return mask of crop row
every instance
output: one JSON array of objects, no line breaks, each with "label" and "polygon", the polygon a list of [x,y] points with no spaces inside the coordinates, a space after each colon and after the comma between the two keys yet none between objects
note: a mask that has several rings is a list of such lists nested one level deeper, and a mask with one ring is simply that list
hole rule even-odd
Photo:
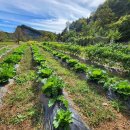
[{"label": "crop row", "polygon": [[19,63],[21,59],[23,54],[24,54],[24,51],[26,47],[26,45],[21,45],[21,46],[15,49],[12,54],[11,54],[4,59],[2,63],[0,63],[0,84],[3,84],[8,82],[10,78],[13,78],[15,76],[16,72],[16,64],[17,64]]},{"label": "crop row", "polygon": [[59,108],[56,113],[56,114],[53,119],[53,127],[56,129],[68,129],[70,123],[72,123],[72,114],[69,109],[69,104],[67,100],[64,97],[62,93],[62,91],[65,86],[65,84],[61,78],[55,74],[53,70],[47,66],[45,58],[44,58],[40,52],[40,50],[36,45],[32,45],[33,58],[37,65],[37,74],[39,78],[43,85],[42,84],[42,89],[41,89],[43,94],[48,98],[49,98],[48,107],[51,108],[49,107],[53,108],[53,106],[57,103],[59,107]]},{"label": "crop row", "polygon": [[53,55],[53,56],[57,57],[57,58],[62,60],[62,62],[66,63],[70,68],[76,72],[85,73],[86,77],[88,81],[93,81],[91,82],[97,83],[103,86],[104,89],[110,90],[110,89],[116,93],[118,93],[120,96],[125,97],[123,96],[128,97],[130,96],[130,83],[126,80],[121,79],[114,76],[110,76],[107,72],[101,69],[93,67],[94,66],[88,66],[85,64],[79,63],[81,62],[77,60],[72,58],[68,55],[57,51],[52,50],[50,47],[44,45],[43,48],[52,53]]},{"label": "crop row", "polygon": [[62,50],[63,52],[67,52],[71,54],[76,55],[87,60],[89,60],[95,63],[104,64],[104,65],[107,64],[108,66],[113,67],[122,68],[124,72],[125,71],[130,71],[130,66],[129,68],[130,60],[130,50],[126,47],[123,48],[123,45],[105,45],[99,44],[95,45],[91,45],[83,48],[83,47],[76,45],[76,46],[74,45],[54,43],[43,43],[53,48],[54,49]]},{"label": "crop row", "polygon": [[7,51],[10,49],[7,47],[3,47],[5,48],[0,49],[0,57]]}]

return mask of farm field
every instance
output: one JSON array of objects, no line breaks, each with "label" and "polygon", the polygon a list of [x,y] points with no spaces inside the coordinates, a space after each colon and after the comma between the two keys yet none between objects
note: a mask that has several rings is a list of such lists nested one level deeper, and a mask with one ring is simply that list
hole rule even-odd
[{"label": "farm field", "polygon": [[34,0],[0,0],[0,130],[130,130],[130,0]]},{"label": "farm field", "polygon": [[[101,53],[101,56],[94,53],[100,53],[101,50],[106,53],[105,48],[105,44],[104,46],[100,44],[88,46],[84,48],[80,46],[76,46],[58,43],[59,42],[35,42],[32,41],[15,46],[9,54],[5,55],[2,59],[0,63],[0,125],[1,130],[7,129],[12,130],[19,129],[23,130],[46,129],[52,125],[55,129],[59,129],[63,128],[68,130],[70,126],[73,127],[72,124],[77,125],[77,129],[79,127],[76,123],[75,124],[76,120],[74,116],[76,113],[81,119],[77,118],[82,125],[82,129],[89,130],[87,129],[98,130],[130,130],[130,84],[128,75],[129,75],[129,47],[120,46],[107,46],[109,49],[109,56],[107,57]],[[103,67],[98,65],[106,64],[110,67],[119,67],[121,74],[115,73]],[[115,59],[113,55],[116,55],[118,51],[120,54],[120,58]],[[115,53],[111,56],[110,50],[115,47]],[[110,60],[109,57],[113,57],[112,61],[114,64],[112,65],[108,64]],[[91,63],[86,62],[80,59],[89,59]],[[57,111],[57,113],[53,115],[53,111]],[[98,50],[94,50],[98,45]],[[1,48],[1,52],[3,49],[6,51],[4,48]],[[126,61],[128,64],[124,64]],[[124,76],[127,75],[127,78]],[[123,59],[122,61],[119,59]],[[73,108],[75,112],[72,110]]]}]

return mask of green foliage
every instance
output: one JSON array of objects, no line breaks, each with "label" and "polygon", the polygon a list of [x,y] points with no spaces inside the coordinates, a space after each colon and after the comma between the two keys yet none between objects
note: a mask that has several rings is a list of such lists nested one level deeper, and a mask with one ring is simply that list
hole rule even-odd
[{"label": "green foliage", "polygon": [[35,54],[34,57],[35,61],[39,64],[45,61],[43,56],[39,55],[40,54]]},{"label": "green foliage", "polygon": [[70,60],[67,60],[68,65],[71,67],[74,67],[77,63],[78,65],[78,60],[72,59],[68,59]]},{"label": "green foliage", "polygon": [[13,53],[6,58],[0,65],[0,83],[7,83],[9,79],[9,78],[13,78],[16,72],[14,64],[15,65],[16,64],[21,60],[22,56],[23,53],[20,53],[24,51],[24,48],[26,48],[26,45],[23,45],[21,46],[14,51],[14,53]]},{"label": "green foliage", "polygon": [[109,39],[112,40],[113,40],[114,43],[115,40],[119,40],[121,38],[121,34],[118,30],[118,29],[114,30],[110,30],[108,34]]},{"label": "green foliage", "polygon": [[56,98],[50,99],[48,105],[49,107],[53,106],[56,102],[62,102],[62,103],[65,107],[66,108],[68,109],[69,103],[68,105],[68,101],[63,97],[65,96],[59,96]]},{"label": "green foliage", "polygon": [[46,68],[42,69],[41,68],[38,72],[39,76],[43,78],[47,78],[52,75],[52,71],[53,73],[52,69]]},{"label": "green foliage", "polygon": [[110,102],[113,108],[118,112],[120,112],[126,109],[126,107],[122,104],[123,103],[117,100],[114,100]]},{"label": "green foliage", "polygon": [[126,15],[122,17],[121,17],[118,21],[111,26],[114,28],[118,28],[119,32],[121,33],[121,37],[119,38],[123,41],[127,41],[130,40],[130,26],[129,28],[130,20],[130,15]]},{"label": "green foliage", "polygon": [[66,61],[70,59],[70,57],[66,55],[62,56],[62,61],[66,62]]},{"label": "green foliage", "polygon": [[21,85],[27,82],[28,81],[34,80],[36,77],[36,75],[34,71],[29,71],[28,74],[26,73],[21,74],[23,75],[19,74],[21,75],[16,75],[15,78],[16,83]]},{"label": "green foliage", "polygon": [[54,75],[50,77],[46,80],[46,81],[44,85],[42,87],[42,91],[46,96],[50,97],[55,98],[62,94],[62,88],[64,87],[64,83],[63,83],[62,79],[61,79],[58,77]]},{"label": "green foliage", "polygon": [[[84,64],[78,63],[80,62],[74,59],[72,59],[69,55],[69,60],[66,61],[66,62],[69,66],[69,62],[73,64],[69,67],[78,72],[86,72],[86,73],[88,80],[97,82],[98,83],[102,85],[104,89],[108,89],[111,88],[111,89],[119,94],[123,95],[128,96],[130,92],[129,87],[130,82],[124,83],[125,82],[124,80],[110,75],[105,71],[101,69],[94,68],[93,66],[88,66]],[[120,44],[115,44],[105,45],[101,43],[100,44],[92,45],[85,48],[85,49],[81,47],[80,50],[85,52],[86,50],[86,57],[95,62],[97,62],[101,64],[108,63],[113,61],[122,63],[124,68],[129,68],[130,59],[129,55],[130,51],[128,47],[127,46],[123,46]],[[52,44],[50,43],[50,44],[46,45],[50,47],[49,52],[53,53],[53,51],[51,49],[51,44],[55,49],[55,45],[58,50],[61,49],[64,53],[64,47],[68,46],[63,44],[57,45],[58,43],[54,45],[52,42]],[[61,58],[68,55],[60,52]],[[59,52],[55,51],[55,54],[58,55],[58,53]],[[70,50],[67,50],[69,54]],[[121,80],[120,82],[118,81]]]},{"label": "green foliage", "polygon": [[4,54],[8,49],[9,51],[9,48],[7,47],[2,48],[4,49],[0,49],[0,56]]},{"label": "green foliage", "polygon": [[[12,39],[12,35],[8,33],[1,31],[0,32],[0,42],[2,42],[7,41]],[[9,37],[9,35],[10,35],[10,36]]]},{"label": "green foliage", "polygon": [[111,63],[115,63],[113,64],[117,67],[116,65],[117,63],[121,65],[119,66],[125,70],[128,70],[129,72],[129,65],[130,61],[129,50],[127,47],[127,46],[124,48],[117,44],[118,45],[112,45],[106,46],[108,45],[95,44],[97,45],[92,45],[87,47],[86,50],[86,58],[90,59],[91,61],[93,58],[93,62],[99,62],[99,63],[111,65]]},{"label": "green foliage", "polygon": [[15,74],[15,70],[13,66],[8,64],[4,64],[6,63],[0,65],[0,83],[7,83],[9,78],[13,78],[13,77]]},{"label": "green foliage", "polygon": [[112,90],[117,92],[122,95],[126,95],[124,96],[127,97],[130,95],[130,83],[126,80],[121,80],[117,78],[107,78],[106,82],[104,84],[104,88],[112,88]]},{"label": "green foliage", "polygon": [[69,128],[69,124],[73,122],[72,117],[72,113],[68,110],[64,111],[66,110],[61,109],[57,111],[57,114],[54,119],[53,124],[55,128],[61,128],[65,130],[68,130]]},{"label": "green foliage", "polygon": [[108,7],[110,6],[100,6],[97,10],[93,17],[97,18],[96,19],[96,22],[98,22],[98,26],[103,27],[111,23],[115,20],[115,15],[111,9],[111,8]]},{"label": "green foliage", "polygon": [[18,114],[17,116],[12,118],[10,122],[11,124],[15,124],[15,125],[20,123],[27,119],[28,116],[23,114]]},{"label": "green foliage", "polygon": [[90,71],[89,69],[88,75],[87,75],[89,80],[95,81],[99,81],[106,78],[106,72],[102,70],[98,69],[91,69]]},{"label": "green foliage", "polygon": [[118,82],[118,79],[114,77],[115,78],[107,78],[107,79],[103,86],[105,89],[112,88],[113,88],[116,82],[117,80]]},{"label": "green foliage", "polygon": [[[63,80],[59,77],[51,73],[53,72],[52,69],[48,68],[45,63],[46,62],[42,62],[38,68],[38,73],[40,77],[44,78],[41,82],[43,83],[42,90],[43,93],[49,98],[50,98],[49,102],[48,103],[48,107],[49,107],[53,106],[56,102],[59,103],[61,104],[59,105],[64,105],[64,108],[67,110],[61,110],[63,109],[58,110],[55,117],[54,116],[53,124],[56,129],[62,127],[60,128],[65,127],[62,129],[67,130],[68,130],[69,127],[68,127],[71,122],[72,124],[72,115],[71,115],[72,113],[68,110],[68,106],[69,106],[68,102],[64,97],[62,94],[62,90],[65,84],[64,84]],[[51,51],[50,49],[46,49],[52,52],[54,56],[56,56],[62,59],[65,55],[61,53],[58,53],[54,51]],[[39,50],[36,46],[33,45],[32,47],[34,55],[38,55],[37,54]],[[41,56],[40,52],[38,56],[41,57]],[[37,60],[35,56],[34,59],[35,60]]]},{"label": "green foliage", "polygon": [[[69,42],[85,46],[89,44],[93,44],[103,42],[107,43],[109,39],[113,39],[117,42],[120,41],[122,42],[130,40],[130,29],[129,24],[130,4],[129,0],[106,0],[103,4],[99,6],[95,12],[92,12],[91,16],[88,18],[81,18],[75,21],[70,24],[70,31],[68,32],[66,27],[63,31],[59,36],[58,39],[64,42]],[[110,26],[112,25],[117,25],[115,26]]]},{"label": "green foliage", "polygon": [[4,62],[10,64],[14,64],[18,63],[21,59],[22,58],[21,55],[15,54],[14,55],[8,56],[9,57],[5,59]]},{"label": "green foliage", "polygon": [[119,93],[127,96],[130,96],[130,84],[127,80],[125,81],[121,81],[116,83],[113,88]]},{"label": "green foliage", "polygon": [[86,70],[87,68],[85,64],[79,63],[74,66],[74,70],[77,72],[86,72]]}]

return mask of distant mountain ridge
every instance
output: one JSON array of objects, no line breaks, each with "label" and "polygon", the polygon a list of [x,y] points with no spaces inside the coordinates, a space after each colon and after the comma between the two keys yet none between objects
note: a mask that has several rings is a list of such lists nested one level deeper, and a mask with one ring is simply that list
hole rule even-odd
[{"label": "distant mountain ridge", "polygon": [[38,30],[33,28],[26,25],[19,25],[21,26],[17,26],[14,33],[9,33],[2,31],[0,31],[0,41],[10,41],[15,40],[19,38],[19,40],[24,41],[32,40],[36,40],[43,41],[41,40],[49,41],[53,40],[55,41],[57,37],[57,35],[55,33],[47,31],[42,30]]},{"label": "distant mountain ridge", "polygon": [[22,26],[17,26],[17,27],[14,34],[17,34],[15,35],[19,34],[21,38],[21,40],[43,40],[41,39],[46,40],[53,40],[58,36],[56,34],[48,31],[34,29],[34,28],[24,25],[20,25]]}]

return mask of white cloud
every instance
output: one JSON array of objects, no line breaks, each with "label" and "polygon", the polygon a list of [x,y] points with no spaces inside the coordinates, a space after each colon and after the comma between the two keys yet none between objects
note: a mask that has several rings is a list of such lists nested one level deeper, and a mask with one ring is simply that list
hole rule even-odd
[{"label": "white cloud", "polygon": [[[16,22],[19,24],[26,24],[41,30],[43,29],[56,32],[60,32],[64,29],[66,21],[72,21],[82,17],[87,17],[89,16],[91,12],[91,8],[95,8],[100,4],[104,2],[106,0],[0,0],[0,19],[2,19],[8,21]],[[5,12],[5,16],[4,14]]]}]

